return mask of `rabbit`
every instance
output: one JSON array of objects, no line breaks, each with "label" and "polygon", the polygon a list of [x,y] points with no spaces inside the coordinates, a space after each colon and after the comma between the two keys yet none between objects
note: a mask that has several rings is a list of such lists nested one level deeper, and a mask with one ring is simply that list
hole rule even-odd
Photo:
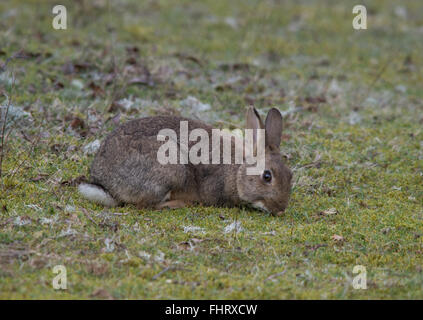
[{"label": "rabbit", "polygon": [[[200,121],[174,116],[159,116],[142,118],[130,121],[118,127],[106,137],[95,156],[90,169],[90,182],[79,184],[79,192],[86,198],[97,203],[110,207],[126,204],[135,204],[139,209],[150,208],[158,209],[169,208],[180,208],[194,204],[222,207],[230,207],[247,205],[274,215],[282,215],[288,205],[291,189],[292,172],[283,161],[280,152],[280,146],[282,130],[282,116],[275,107],[268,112],[264,125],[255,107],[248,107],[246,114],[246,129],[265,129],[265,170],[259,175],[247,175],[246,170],[249,165],[245,161],[241,164],[221,164],[191,164],[161,164],[157,159],[157,153],[163,142],[157,139],[158,132],[165,127],[178,132],[181,121],[187,121],[189,132],[196,128],[205,129],[210,138],[212,127]],[[254,136],[254,144],[257,144],[257,132]],[[189,141],[189,146],[195,143]]]}]

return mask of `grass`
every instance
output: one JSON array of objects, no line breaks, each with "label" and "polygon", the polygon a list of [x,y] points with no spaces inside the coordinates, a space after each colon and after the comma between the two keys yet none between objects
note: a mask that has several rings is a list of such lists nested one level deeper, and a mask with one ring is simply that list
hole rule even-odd
[{"label": "grass", "polygon": [[[19,106],[31,114],[32,124],[15,124],[8,140],[0,198],[0,299],[85,299],[90,298],[151,299],[423,299],[423,157],[422,18],[420,1],[362,1],[368,10],[368,30],[357,31],[352,28],[352,4],[348,1],[291,1],[280,4],[276,1],[109,1],[62,1],[68,11],[68,30],[59,32],[51,28],[53,1],[21,1],[5,0],[0,3],[0,57],[2,61],[20,50],[24,58],[11,61],[0,77],[0,86],[10,95],[11,71],[17,77],[11,105]],[[296,176],[290,205],[284,217],[277,218],[243,208],[215,208],[195,207],[169,211],[141,211],[131,206],[109,209],[90,203],[79,196],[75,187],[80,176],[86,175],[93,156],[83,152],[87,144],[106,135],[116,124],[145,115],[180,114],[199,117],[219,127],[242,128],[244,107],[252,103],[263,113],[275,105],[284,113],[285,128],[281,150]],[[367,290],[357,290],[352,287],[354,265],[364,265],[367,271]],[[54,265],[64,265],[67,270],[67,290],[53,290]],[[212,109],[200,114],[180,103],[189,96],[211,105]],[[237,221],[243,230],[224,233],[225,227]],[[184,227],[199,227],[190,232]]]}]

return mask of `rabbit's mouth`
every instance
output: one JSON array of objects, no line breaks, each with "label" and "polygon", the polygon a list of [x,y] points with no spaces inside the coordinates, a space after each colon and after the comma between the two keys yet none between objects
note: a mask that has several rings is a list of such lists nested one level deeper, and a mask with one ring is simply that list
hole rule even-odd
[{"label": "rabbit's mouth", "polygon": [[254,208],[258,209],[267,213],[271,213],[271,211],[267,209],[262,201],[256,201],[251,204]]},{"label": "rabbit's mouth", "polygon": [[251,204],[251,206],[255,208],[270,214],[274,216],[281,216],[284,214],[285,208],[284,208],[280,211],[272,211],[267,208],[264,204],[263,201],[256,201]]}]

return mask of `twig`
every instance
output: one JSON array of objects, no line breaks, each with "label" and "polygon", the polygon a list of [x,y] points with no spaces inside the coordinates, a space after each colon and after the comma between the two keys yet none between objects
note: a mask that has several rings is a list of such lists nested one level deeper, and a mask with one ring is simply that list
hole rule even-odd
[{"label": "twig", "polygon": [[277,277],[279,277],[285,274],[287,270],[285,269],[284,271],[274,274],[273,274],[268,277],[267,277],[265,281],[268,281],[273,279]]},{"label": "twig", "polygon": [[393,50],[391,54],[385,63],[381,68],[371,83],[368,87],[366,93],[361,96],[358,105],[362,105],[366,99],[370,96],[371,91],[374,87],[376,83],[380,80],[382,76],[385,72],[388,66],[391,65],[391,64],[393,60],[395,56],[396,58],[396,50]]},{"label": "twig", "polygon": [[0,73],[2,73],[6,71],[7,69],[7,65],[12,61],[19,58],[24,58],[26,57],[22,55],[23,50],[21,50],[19,51],[14,53],[12,56],[8,57],[2,66],[0,66]]},{"label": "twig", "polygon": [[32,154],[35,147],[37,145],[41,138],[40,134],[31,144],[31,147],[27,155],[18,165],[13,171],[13,172],[7,175],[11,177],[9,178],[13,178],[14,176],[17,172],[28,159]]},{"label": "twig", "polygon": [[165,268],[157,274],[151,278],[153,279],[151,280],[155,280],[159,278],[160,276],[169,271],[174,271],[178,270],[191,271],[191,270],[181,267],[173,265],[174,266],[169,266]]},{"label": "twig", "polygon": [[153,275],[152,280],[156,280],[158,278],[163,274],[170,270],[174,270],[176,268],[172,266],[169,267],[167,267],[154,276]]},{"label": "twig", "polygon": [[13,74],[12,86],[11,89],[10,96],[9,96],[5,93],[2,94],[7,98],[8,102],[6,106],[4,116],[3,115],[3,110],[1,110],[0,117],[1,118],[3,122],[1,127],[0,146],[0,180],[2,184],[3,182],[2,176],[3,170],[2,171],[3,165],[3,161],[5,153],[5,135],[6,125],[10,107],[11,106],[12,96],[14,90],[15,84],[15,78]]},{"label": "twig", "polygon": [[88,219],[97,226],[98,226],[98,223],[93,219],[85,208],[82,208],[82,211],[86,217]]}]

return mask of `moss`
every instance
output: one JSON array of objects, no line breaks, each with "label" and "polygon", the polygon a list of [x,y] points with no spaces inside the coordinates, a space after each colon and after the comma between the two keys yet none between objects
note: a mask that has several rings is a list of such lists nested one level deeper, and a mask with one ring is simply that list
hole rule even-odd
[{"label": "moss", "polygon": [[[133,0],[114,2],[109,9],[106,2],[64,2],[68,9],[68,31],[51,30],[51,3],[7,0],[0,3],[0,12],[12,12],[0,21],[0,27],[10,30],[0,38],[0,46],[5,53],[0,60],[23,48],[29,57],[9,64],[18,79],[13,99],[34,116],[34,126],[15,129],[10,138],[4,165],[5,175],[0,193],[0,299],[84,299],[88,298],[207,299],[421,299],[423,295],[421,284],[423,227],[422,105],[421,74],[417,71],[423,61],[422,41],[417,41],[421,19],[415,15],[421,5],[418,0],[405,3],[409,18],[392,20],[395,1],[372,1],[369,30],[357,32],[351,28],[351,4],[347,1],[326,1],[329,9],[313,4],[248,1],[242,5],[227,1],[140,2]],[[115,126],[111,118],[120,111],[111,108],[113,101],[144,99],[143,106],[131,111],[120,110],[121,122],[143,115],[182,113],[180,101],[190,95],[214,107],[205,117],[217,125],[232,128],[242,126],[244,106],[252,103],[263,112],[275,105],[286,112],[294,105],[300,109],[286,114],[284,136],[281,151],[295,172],[295,183],[289,208],[283,217],[276,218],[244,208],[221,208],[193,207],[171,211],[138,210],[132,206],[108,209],[81,199],[75,187],[77,177],[87,175],[92,156],[84,154],[82,147],[95,139],[101,139]],[[52,289],[53,267],[59,263],[67,267],[68,289],[63,291]],[[363,265],[367,268],[368,290],[356,290],[351,286],[354,265]],[[144,76],[142,66],[149,69],[153,82],[129,85],[131,78]],[[243,232],[225,234],[223,228],[234,221],[241,222]],[[199,226],[204,232],[184,232],[184,226]],[[85,125],[72,127],[74,117],[80,118]],[[82,89],[71,84],[75,78],[83,84]],[[335,214],[324,214],[329,208],[336,208]],[[333,235],[342,236],[342,241],[335,241]]]}]

